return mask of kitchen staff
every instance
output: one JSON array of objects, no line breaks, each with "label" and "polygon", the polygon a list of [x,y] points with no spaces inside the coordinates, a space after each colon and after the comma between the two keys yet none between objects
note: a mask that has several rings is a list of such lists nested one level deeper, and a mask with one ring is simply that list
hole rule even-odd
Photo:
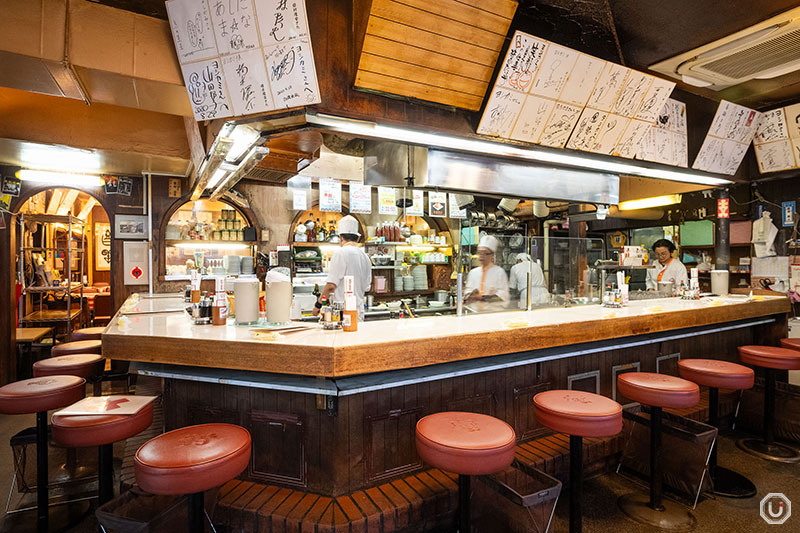
[{"label": "kitchen staff", "polygon": [[655,258],[652,264],[656,267],[647,270],[646,287],[649,290],[658,290],[658,281],[668,282],[672,282],[675,289],[679,288],[681,283],[687,284],[688,280],[687,270],[683,264],[677,259],[673,257],[676,247],[672,242],[666,239],[659,239],[652,246]]},{"label": "kitchen staff", "polygon": [[505,270],[495,264],[495,255],[500,243],[495,237],[487,235],[480,239],[477,250],[479,262],[481,266],[472,268],[468,274],[465,293],[465,303],[474,303],[477,310],[483,312],[501,310],[506,308],[510,299],[508,280]]},{"label": "kitchen staff", "polygon": [[531,293],[530,297],[532,305],[539,305],[549,303],[549,293],[546,287],[543,272],[540,265],[532,261],[530,255],[523,253],[519,253],[516,257],[517,263],[511,267],[509,279],[509,285],[510,289],[519,291],[519,298],[518,305],[519,309],[527,309],[528,273],[530,273],[531,289]]},{"label": "kitchen staff", "polygon": [[353,276],[354,282],[354,290],[358,312],[358,321],[364,321],[364,294],[370,289],[372,276],[371,262],[368,256],[357,244],[360,236],[358,220],[349,215],[342,218],[337,225],[340,248],[334,252],[330,260],[327,279],[313,311],[314,316],[318,315],[322,306],[321,301],[324,297],[330,302],[344,302],[344,276]]}]

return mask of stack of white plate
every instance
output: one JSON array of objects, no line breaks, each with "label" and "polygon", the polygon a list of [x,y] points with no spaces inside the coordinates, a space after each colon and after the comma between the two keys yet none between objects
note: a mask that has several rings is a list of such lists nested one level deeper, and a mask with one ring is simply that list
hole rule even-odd
[{"label": "stack of white plate", "polygon": [[410,291],[414,290],[415,284],[415,280],[413,276],[405,276],[401,279],[403,279],[403,290],[406,291]]},{"label": "stack of white plate", "polygon": [[241,271],[241,274],[254,274],[254,258],[251,256],[245,256],[241,258],[241,263],[240,267]]},{"label": "stack of white plate", "polygon": [[235,255],[229,255],[225,257],[225,270],[228,275],[236,275],[240,274],[241,270],[241,261],[242,257]]},{"label": "stack of white plate", "polygon": [[394,269],[394,283],[395,291],[400,291],[404,290],[403,278],[402,273],[400,269]]},{"label": "stack of white plate", "polygon": [[423,265],[419,265],[414,267],[412,271],[413,285],[413,290],[428,290],[427,272],[427,268]]}]

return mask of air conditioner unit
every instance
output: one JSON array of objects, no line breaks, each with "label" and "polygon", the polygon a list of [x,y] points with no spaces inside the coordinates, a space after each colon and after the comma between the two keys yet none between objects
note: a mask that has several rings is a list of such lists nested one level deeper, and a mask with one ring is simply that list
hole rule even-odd
[{"label": "air conditioner unit", "polygon": [[755,25],[708,44],[650,66],[650,69],[681,80],[691,85],[719,90],[753,79],[769,79],[800,69],[800,8],[795,8]]}]

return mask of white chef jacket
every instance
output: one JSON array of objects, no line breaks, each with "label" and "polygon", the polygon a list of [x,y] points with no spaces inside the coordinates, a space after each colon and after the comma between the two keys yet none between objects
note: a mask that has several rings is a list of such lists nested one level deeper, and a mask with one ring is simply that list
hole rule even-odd
[{"label": "white chef jacket", "polygon": [[336,286],[333,296],[333,302],[344,302],[345,298],[344,291],[344,276],[354,276],[354,290],[359,320],[364,321],[364,293],[370,290],[372,276],[371,261],[365,252],[356,245],[343,245],[333,253],[329,265],[329,270],[326,283],[332,283]]},{"label": "white chef jacket", "polygon": [[534,262],[523,261],[511,267],[509,279],[509,288],[520,291],[518,307],[525,310],[527,306],[527,275],[529,271],[531,275],[531,305],[538,305],[549,302],[549,293],[546,287],[543,272],[540,265]]},{"label": "white chef jacket", "polygon": [[658,275],[663,272],[661,280],[665,282],[673,280],[675,288],[679,288],[682,282],[688,286],[688,276],[686,268],[679,260],[672,258],[666,265],[662,265],[656,258],[652,263],[657,268],[647,269],[646,284],[647,289],[658,290]]},{"label": "white chef jacket", "polygon": [[[492,293],[498,296],[503,302],[478,302],[475,307],[479,311],[493,311],[505,309],[510,299],[508,280],[505,270],[497,265],[493,265],[487,270],[484,282],[484,294]],[[472,292],[481,288],[481,280],[483,276],[483,267],[476,267],[471,269],[468,275],[465,292],[465,296],[469,296]]]}]

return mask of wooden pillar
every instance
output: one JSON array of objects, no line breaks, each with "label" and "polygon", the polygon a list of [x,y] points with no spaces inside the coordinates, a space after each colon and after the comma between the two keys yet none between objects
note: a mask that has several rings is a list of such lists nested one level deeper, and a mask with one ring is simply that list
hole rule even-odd
[{"label": "wooden pillar", "polygon": [[15,290],[17,217],[0,211],[0,216],[4,217],[6,228],[0,231],[0,386],[16,380],[16,303]]}]

